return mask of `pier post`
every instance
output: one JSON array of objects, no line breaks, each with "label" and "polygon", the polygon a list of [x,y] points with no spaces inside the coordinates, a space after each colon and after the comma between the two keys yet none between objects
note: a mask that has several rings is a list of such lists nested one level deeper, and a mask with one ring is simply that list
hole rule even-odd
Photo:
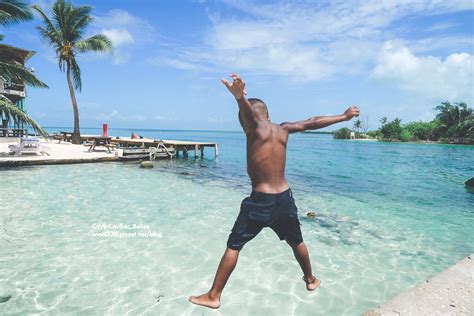
[{"label": "pier post", "polygon": [[205,157],[204,156],[204,146],[201,146],[201,158]]},{"label": "pier post", "polygon": [[218,155],[218,146],[219,145],[215,144],[215,157],[219,156]]},{"label": "pier post", "polygon": [[199,145],[196,144],[194,147],[194,158],[198,158],[198,155]]}]

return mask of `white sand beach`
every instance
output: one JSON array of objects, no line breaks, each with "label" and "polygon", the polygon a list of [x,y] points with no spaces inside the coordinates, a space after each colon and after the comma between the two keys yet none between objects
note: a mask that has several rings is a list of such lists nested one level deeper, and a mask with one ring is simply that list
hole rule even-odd
[{"label": "white sand beach", "polygon": [[8,145],[18,145],[19,141],[12,140],[0,143],[0,163],[8,161],[16,162],[29,161],[52,163],[64,163],[69,160],[75,160],[83,162],[94,161],[98,161],[110,159],[113,160],[117,156],[121,155],[122,151],[121,149],[116,149],[110,152],[104,147],[97,147],[94,151],[88,152],[89,147],[82,145],[75,145],[65,142],[58,143],[57,141],[51,141],[43,139],[40,139],[41,150],[45,152],[44,154],[38,153],[24,153],[18,156],[9,155],[10,150]]}]

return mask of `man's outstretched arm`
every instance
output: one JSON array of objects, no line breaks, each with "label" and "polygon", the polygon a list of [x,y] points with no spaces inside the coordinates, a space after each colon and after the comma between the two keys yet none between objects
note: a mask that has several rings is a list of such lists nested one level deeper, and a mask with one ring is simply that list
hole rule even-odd
[{"label": "man's outstretched arm", "polygon": [[294,133],[309,130],[314,130],[326,127],[340,122],[347,121],[353,118],[359,116],[359,108],[354,106],[347,109],[343,114],[334,116],[321,116],[313,117],[309,119],[303,121],[293,122],[285,122],[280,125],[290,133]]},{"label": "man's outstretched arm", "polygon": [[250,103],[245,97],[246,93],[245,88],[245,82],[239,77],[235,74],[231,73],[230,76],[234,81],[230,84],[226,79],[222,79],[222,82],[228,89],[235,98],[238,104],[242,119],[244,129],[246,132],[252,129],[255,129],[258,124],[256,120]]}]

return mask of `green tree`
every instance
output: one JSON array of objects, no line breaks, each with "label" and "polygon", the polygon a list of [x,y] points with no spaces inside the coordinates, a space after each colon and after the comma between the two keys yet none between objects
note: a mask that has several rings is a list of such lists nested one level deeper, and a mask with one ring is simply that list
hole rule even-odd
[{"label": "green tree", "polygon": [[42,16],[44,26],[38,26],[37,28],[43,41],[53,47],[59,60],[59,67],[61,71],[65,71],[74,113],[74,129],[71,141],[75,144],[80,144],[81,140],[79,122],[79,115],[77,101],[75,95],[75,90],[81,91],[82,87],[81,75],[81,71],[76,59],[78,54],[89,52],[109,52],[113,50],[112,42],[105,35],[99,34],[87,38],[83,38],[86,28],[94,18],[90,15],[92,7],[88,6],[74,6],[70,2],[62,0],[58,0],[53,4],[52,11],[52,18],[51,20],[37,4],[32,7]]},{"label": "green tree", "polygon": [[[5,56],[0,55],[0,74],[6,81],[19,82],[35,87],[47,87],[47,85],[35,76],[26,68],[22,65],[6,59]],[[22,1],[14,0],[0,0],[0,25],[7,26],[16,23],[33,19],[33,16],[29,7],[28,4]],[[0,33],[0,42],[5,37]]]},{"label": "green tree", "polygon": [[358,119],[354,121],[353,127],[359,134],[361,127],[362,129],[362,121],[359,119]]},{"label": "green tree", "polygon": [[400,140],[402,131],[401,120],[398,118],[396,118],[392,121],[388,121],[386,117],[383,117],[381,120],[382,125],[381,126],[380,130],[379,130],[381,135],[384,140]]},{"label": "green tree", "polygon": [[400,132],[399,140],[403,141],[404,142],[408,141],[413,140],[413,136],[410,132],[410,131],[402,127],[401,134]]},{"label": "green tree", "polygon": [[407,141],[412,140],[413,136],[409,130],[403,127],[399,118],[396,118],[392,121],[388,121],[386,117],[384,117],[380,120],[383,126],[379,129],[379,133],[380,137],[384,140],[392,141],[397,140],[403,141]]},{"label": "green tree", "polygon": [[46,136],[49,134],[34,120],[9,100],[1,95],[0,97],[0,117],[4,118],[8,121],[12,120],[16,123],[22,123],[26,124],[30,126],[39,134]]},{"label": "green tree", "polygon": [[[446,101],[435,107],[438,112],[436,117],[439,121],[440,125],[437,132],[440,136],[445,137],[463,137],[466,130],[470,129],[469,124],[472,118],[473,114],[473,110],[467,106],[467,104],[463,102],[450,104],[452,103]],[[467,124],[463,122],[467,120]]]},{"label": "green tree", "polygon": [[333,137],[337,139],[350,139],[351,130],[348,128],[344,127],[344,128],[339,129],[334,132]]},{"label": "green tree", "polygon": [[459,137],[474,139],[474,115],[471,114],[471,115],[464,119],[464,121],[459,124],[456,128],[455,135]]},{"label": "green tree", "polygon": [[434,120],[430,122],[416,121],[418,122],[411,122],[405,125],[404,128],[408,130],[413,136],[414,140],[437,140],[437,138],[435,134],[436,129],[439,127],[439,122],[438,120]]}]

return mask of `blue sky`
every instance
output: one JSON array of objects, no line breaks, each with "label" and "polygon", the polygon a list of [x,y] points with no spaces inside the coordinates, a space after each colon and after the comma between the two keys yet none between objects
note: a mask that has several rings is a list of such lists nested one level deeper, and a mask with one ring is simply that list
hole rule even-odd
[{"label": "blue sky", "polygon": [[[83,91],[77,94],[82,127],[100,127],[104,121],[112,127],[178,129],[238,130],[237,109],[234,101],[219,80],[230,72],[236,72],[246,79],[249,96],[263,99],[269,107],[272,121],[277,122],[305,119],[312,116],[338,114],[351,105],[358,105],[371,130],[378,127],[380,117],[400,117],[404,122],[434,118],[433,107],[443,100],[464,101],[473,106],[474,5],[472,1],[423,1],[419,0],[389,1],[368,0],[362,1],[170,1],[116,1],[74,1],[75,5],[83,4],[92,5],[95,18],[88,31],[90,35],[102,32],[111,38],[116,48],[112,55],[86,55],[79,58],[83,76]],[[38,52],[27,65],[35,68],[37,76],[50,85],[49,89],[29,89],[28,112],[44,126],[72,126],[72,110],[64,73],[59,71],[53,50],[40,42],[35,27],[42,22],[37,19],[31,22],[14,25],[0,30],[6,36],[4,42]],[[49,9],[52,1],[36,1],[43,9]]]}]

